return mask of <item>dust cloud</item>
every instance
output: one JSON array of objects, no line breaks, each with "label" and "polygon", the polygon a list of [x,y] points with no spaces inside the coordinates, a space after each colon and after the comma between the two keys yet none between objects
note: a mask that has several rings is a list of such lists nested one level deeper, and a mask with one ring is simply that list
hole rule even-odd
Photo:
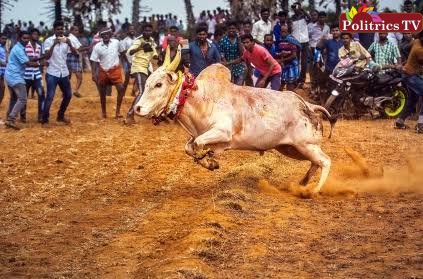
[{"label": "dust cloud", "polygon": [[356,151],[350,148],[344,148],[346,154],[352,159],[353,163],[341,165],[338,162],[323,189],[322,194],[333,194],[349,192],[350,193],[391,193],[410,192],[423,193],[423,162],[422,158],[414,158],[410,157],[406,158],[406,165],[395,167],[374,167],[370,166],[365,158]]}]

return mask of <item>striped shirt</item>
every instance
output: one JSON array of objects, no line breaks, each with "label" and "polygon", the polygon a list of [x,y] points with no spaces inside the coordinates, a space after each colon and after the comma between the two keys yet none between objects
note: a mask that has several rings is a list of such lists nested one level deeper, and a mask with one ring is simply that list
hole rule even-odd
[{"label": "striped shirt", "polygon": [[[29,59],[39,58],[41,56],[42,52],[42,48],[40,44],[36,43],[36,47],[34,48],[31,43],[29,41],[25,48],[25,51]],[[40,67],[26,67],[25,70],[24,79],[26,80],[30,80],[41,79],[41,74]]]},{"label": "striped shirt", "polygon": [[[4,48],[1,44],[0,46],[0,61],[4,63],[6,63],[6,51],[5,46]],[[0,77],[3,77],[5,73],[6,66],[4,66],[0,65]]]}]

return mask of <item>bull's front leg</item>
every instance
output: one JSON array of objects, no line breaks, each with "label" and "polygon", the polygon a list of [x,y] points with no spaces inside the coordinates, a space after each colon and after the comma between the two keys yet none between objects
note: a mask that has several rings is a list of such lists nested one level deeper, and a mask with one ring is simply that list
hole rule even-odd
[{"label": "bull's front leg", "polygon": [[219,164],[214,158],[215,152],[212,147],[215,146],[221,146],[230,143],[232,136],[231,131],[224,128],[215,127],[210,130],[202,134],[195,139],[192,144],[193,148],[193,155],[192,155],[197,163],[210,170],[213,170],[219,168]]},{"label": "bull's front leg", "polygon": [[185,146],[185,150],[186,154],[192,157],[193,157],[195,162],[210,170],[213,170],[219,168],[219,164],[216,160],[211,157],[213,157],[215,153],[208,148],[206,152],[196,152],[194,149],[194,138],[190,138],[188,142],[187,142]]},{"label": "bull's front leg", "polygon": [[196,138],[192,137],[191,137],[185,145],[185,150],[186,154],[190,156],[194,156],[195,151],[194,150],[194,139]]}]

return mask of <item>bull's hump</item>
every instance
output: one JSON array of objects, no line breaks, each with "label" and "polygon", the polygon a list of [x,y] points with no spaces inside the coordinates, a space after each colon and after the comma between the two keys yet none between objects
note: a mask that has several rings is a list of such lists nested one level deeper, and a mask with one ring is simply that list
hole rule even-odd
[{"label": "bull's hump", "polygon": [[197,80],[211,81],[216,82],[226,83],[230,83],[231,79],[231,74],[228,68],[224,66],[221,64],[213,64],[203,69],[205,70],[201,71],[197,78]]}]

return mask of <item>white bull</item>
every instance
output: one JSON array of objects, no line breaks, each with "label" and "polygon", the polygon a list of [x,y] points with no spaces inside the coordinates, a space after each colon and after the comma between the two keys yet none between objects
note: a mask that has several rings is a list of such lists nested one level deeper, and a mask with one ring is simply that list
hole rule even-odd
[{"label": "white bull", "polygon": [[[204,167],[213,170],[220,166],[214,157],[225,150],[232,149],[258,151],[262,152],[273,149],[289,157],[300,160],[308,160],[312,163],[310,168],[299,184],[306,185],[318,169],[322,169],[320,179],[316,187],[311,188],[311,192],[317,193],[324,184],[328,176],[331,164],[330,158],[319,147],[322,137],[322,121],[317,112],[321,112],[331,119],[330,115],[323,107],[310,104],[293,92],[287,91],[281,92],[265,89],[234,85],[230,81],[230,71],[221,64],[214,64],[202,71],[196,80],[197,89],[188,96],[182,110],[177,117],[177,121],[191,137],[185,147],[185,151]],[[179,56],[172,63],[168,62],[153,73],[147,80],[144,94],[135,106],[136,113],[147,118],[158,117],[167,113],[171,100],[178,84],[178,75],[174,72]]]}]

